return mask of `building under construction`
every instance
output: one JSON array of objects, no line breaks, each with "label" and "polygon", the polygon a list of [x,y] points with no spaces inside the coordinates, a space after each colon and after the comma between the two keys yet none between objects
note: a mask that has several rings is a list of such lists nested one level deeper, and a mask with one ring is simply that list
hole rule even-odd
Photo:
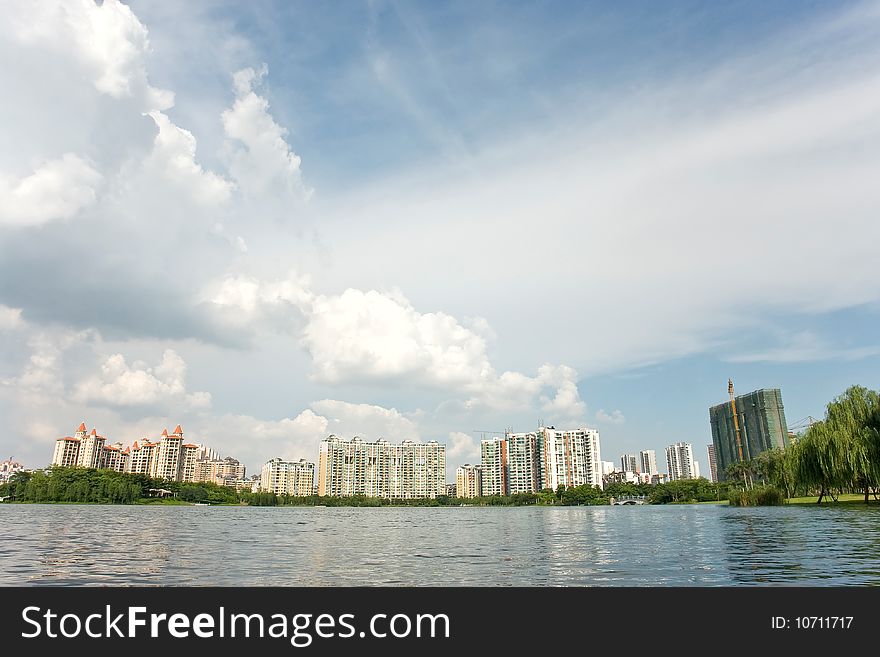
[{"label": "building under construction", "polygon": [[717,474],[720,481],[727,479],[727,468],[734,463],[751,460],[761,453],[773,448],[783,448],[789,446],[789,439],[780,389],[761,389],[743,395],[733,396],[733,382],[729,382],[730,401],[711,407],[709,412],[713,444],[715,453]]}]

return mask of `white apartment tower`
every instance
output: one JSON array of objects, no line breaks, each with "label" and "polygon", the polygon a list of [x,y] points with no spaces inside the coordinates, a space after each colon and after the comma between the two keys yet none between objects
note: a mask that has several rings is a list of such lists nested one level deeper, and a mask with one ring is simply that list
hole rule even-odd
[{"label": "white apartment tower", "polygon": [[620,459],[621,463],[621,472],[630,472],[637,473],[641,472],[639,460],[634,454],[623,454]]},{"label": "white apartment tower", "polygon": [[649,475],[649,477],[658,474],[656,459],[656,454],[654,450],[642,450],[639,454],[640,465],[641,469],[639,471],[640,473]]},{"label": "white apartment tower", "polygon": [[505,438],[496,437],[481,440],[482,496],[503,495],[508,495],[508,456],[507,452],[508,444]]},{"label": "white apartment tower", "polygon": [[695,479],[699,477],[695,464],[693,456],[692,443],[679,442],[666,447],[666,456],[669,475],[671,480]]},{"label": "white apartment tower", "polygon": [[458,467],[456,471],[456,496],[460,498],[473,498],[481,496],[482,492],[482,466],[478,465],[465,464]]},{"label": "white apartment tower", "polygon": [[599,434],[597,430],[588,428],[569,430],[557,430],[553,427],[542,427],[537,431],[539,443],[541,461],[539,467],[541,489],[549,488],[555,490],[561,485],[572,487],[586,485],[602,487],[603,481],[600,451]]},{"label": "white apartment tower", "polygon": [[[66,467],[74,467],[78,465],[80,444],[81,438],[68,436],[56,440],[52,461],[52,465]],[[80,428],[76,433],[77,437],[82,432],[83,436],[85,433],[85,426],[81,423]]]},{"label": "white apartment tower", "polygon": [[[102,451],[104,447],[105,437],[98,435],[94,427],[87,436],[84,430],[77,432],[75,437],[80,439],[79,449],[78,466],[88,468],[97,468],[102,467]],[[84,423],[79,426],[84,429]]]},{"label": "white apartment tower", "polygon": [[432,498],[445,494],[445,481],[446,459],[445,446],[433,441],[421,444],[407,439],[397,446],[384,440],[371,443],[356,437],[348,442],[332,435],[320,443],[318,469],[318,495],[341,496],[364,495],[374,497],[405,499],[422,498]]},{"label": "white apartment tower", "polygon": [[68,467],[105,468],[123,472],[143,474],[153,478],[191,482],[197,481],[198,462],[207,454],[217,454],[212,450],[199,445],[184,442],[182,429],[179,424],[171,435],[165,429],[158,441],[144,440],[139,444],[136,440],[132,446],[123,449],[122,444],[108,445],[105,438],[94,429],[88,434],[84,423],[81,423],[74,435],[58,439],[53,453],[52,465]]},{"label": "white apartment tower", "polygon": [[534,493],[547,488],[555,490],[560,486],[572,487],[587,485],[603,487],[603,466],[601,462],[598,431],[592,429],[558,430],[553,427],[541,427],[536,432],[516,433],[507,432],[504,438],[484,439],[481,444],[483,489],[483,495],[507,495],[519,493]]},{"label": "white apartment tower", "polygon": [[88,433],[84,421],[73,435],[56,440],[55,447],[51,464],[55,466],[70,467],[99,468],[107,468],[124,472],[129,454],[121,449],[121,442],[114,446],[105,445],[106,439],[97,433],[96,428]]},{"label": "white apartment tower", "polygon": [[142,443],[134,442],[131,448],[129,457],[128,472],[152,476],[153,469],[153,465],[155,461],[158,444],[145,440]]},{"label": "white apartment tower", "polygon": [[167,429],[163,431],[158,443],[158,448],[152,468],[151,477],[170,480],[178,480],[182,463],[183,432],[179,424],[175,429],[174,433],[169,435]]},{"label": "white apartment tower", "polygon": [[506,494],[529,493],[537,492],[541,487],[539,467],[540,462],[538,442],[540,437],[535,433],[507,433],[506,437],[507,447],[507,489]]},{"label": "white apartment tower", "polygon": [[708,461],[709,467],[710,481],[715,482],[719,481],[718,480],[715,452],[714,444],[707,444],[707,451]]},{"label": "white apartment tower", "polygon": [[274,458],[264,464],[261,473],[259,489],[276,494],[303,497],[313,495],[315,464],[302,459],[297,461],[285,461],[279,458]]}]

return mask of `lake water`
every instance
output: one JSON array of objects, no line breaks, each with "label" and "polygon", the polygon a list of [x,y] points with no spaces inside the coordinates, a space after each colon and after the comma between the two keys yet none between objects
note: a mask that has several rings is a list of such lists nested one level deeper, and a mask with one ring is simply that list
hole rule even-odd
[{"label": "lake water", "polygon": [[29,505],[0,505],[0,585],[26,585],[435,586],[711,586],[734,585],[880,585],[880,507],[777,507],[744,509],[710,505],[540,508],[310,508]]}]

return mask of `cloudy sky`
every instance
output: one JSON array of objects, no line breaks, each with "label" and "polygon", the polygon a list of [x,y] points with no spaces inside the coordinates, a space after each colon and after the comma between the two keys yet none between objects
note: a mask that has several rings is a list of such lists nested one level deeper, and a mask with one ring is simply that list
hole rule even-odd
[{"label": "cloudy sky", "polygon": [[0,254],[0,457],[14,456],[31,468],[47,465],[55,441],[84,421],[114,442],[131,443],[181,422],[188,437],[243,460],[252,474],[271,456],[314,459],[324,436],[437,440],[447,443],[449,467],[478,459],[480,433],[546,425],[598,427],[605,461],[645,448],[692,441],[705,471],[709,405],[724,401],[728,376],[740,391],[781,386],[789,424],[822,413],[825,402],[854,382],[880,388],[880,3],[539,2],[120,2],[14,0],[0,4]]}]

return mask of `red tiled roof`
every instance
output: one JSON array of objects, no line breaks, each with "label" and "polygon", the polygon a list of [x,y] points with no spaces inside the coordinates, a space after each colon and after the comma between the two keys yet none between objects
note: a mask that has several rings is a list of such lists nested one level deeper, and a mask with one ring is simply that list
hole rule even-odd
[{"label": "red tiled roof", "polygon": [[96,430],[97,429],[93,428],[90,434],[91,435],[97,435]]},{"label": "red tiled roof", "polygon": [[81,439],[68,436],[60,440],[71,441],[81,441],[79,440]]},{"label": "red tiled roof", "polygon": [[168,433],[167,428],[165,429],[163,429],[162,435],[164,436],[168,436]]},{"label": "red tiled roof", "polygon": [[86,426],[84,422],[82,423],[81,423],[77,430],[78,431],[86,431]]},{"label": "red tiled roof", "polygon": [[135,441],[133,445],[133,449],[139,449],[137,441]]},{"label": "red tiled roof", "polygon": [[188,448],[197,448],[200,447],[196,444],[184,444],[181,446]]},{"label": "red tiled roof", "polygon": [[175,428],[174,433],[177,434],[182,434],[183,432],[180,424],[178,424]]}]

